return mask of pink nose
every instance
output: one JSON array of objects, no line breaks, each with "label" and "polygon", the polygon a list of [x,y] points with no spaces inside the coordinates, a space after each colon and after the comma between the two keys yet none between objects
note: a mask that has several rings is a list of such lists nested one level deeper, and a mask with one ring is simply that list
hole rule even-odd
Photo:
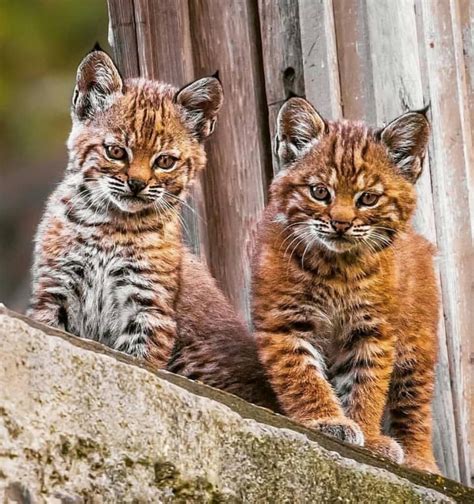
[{"label": "pink nose", "polygon": [[342,234],[346,232],[352,225],[352,223],[347,221],[340,221],[332,220],[331,223],[332,226],[337,233]]}]

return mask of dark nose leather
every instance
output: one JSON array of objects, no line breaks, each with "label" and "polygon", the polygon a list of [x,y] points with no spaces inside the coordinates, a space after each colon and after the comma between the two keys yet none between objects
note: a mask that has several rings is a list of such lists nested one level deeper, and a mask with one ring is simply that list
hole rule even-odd
[{"label": "dark nose leather", "polygon": [[147,184],[145,181],[137,179],[129,179],[128,181],[128,185],[133,194],[137,195],[139,193],[145,188]]},{"label": "dark nose leather", "polygon": [[345,233],[352,225],[352,223],[351,222],[343,221],[339,221],[333,220],[332,219],[331,224],[335,231],[341,234]]}]

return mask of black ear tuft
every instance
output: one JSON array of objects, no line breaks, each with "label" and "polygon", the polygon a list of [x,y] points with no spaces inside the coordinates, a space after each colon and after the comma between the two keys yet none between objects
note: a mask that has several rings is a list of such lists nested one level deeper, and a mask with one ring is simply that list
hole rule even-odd
[{"label": "black ear tuft", "polygon": [[214,74],[211,76],[214,77],[216,79],[222,84],[222,82],[219,75],[219,70],[216,70]]},{"label": "black ear tuft", "polygon": [[96,41],[91,51],[89,52],[99,51],[103,51],[103,50],[100,45],[98,41]]},{"label": "black ear tuft", "polygon": [[424,115],[426,117],[427,117],[429,109],[431,108],[431,102],[427,102],[429,103],[421,109],[413,111],[414,112]]},{"label": "black ear tuft", "polygon": [[287,94],[286,101],[292,98],[300,98],[305,99],[304,96],[299,95],[294,92],[293,90],[289,90]]}]

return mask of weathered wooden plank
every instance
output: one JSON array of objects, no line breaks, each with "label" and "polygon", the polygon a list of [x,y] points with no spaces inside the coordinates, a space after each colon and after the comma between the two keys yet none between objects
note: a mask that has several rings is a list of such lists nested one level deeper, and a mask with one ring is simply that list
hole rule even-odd
[{"label": "weathered wooden plank", "polygon": [[[417,23],[413,0],[403,0],[399,2],[368,0],[366,4],[367,25],[371,52],[371,63],[376,117],[379,124],[387,122],[408,109],[422,108],[424,104],[423,89],[418,48]],[[434,405],[434,415],[437,420],[434,439],[435,452],[439,463],[444,473],[454,478],[459,478],[458,457],[452,445],[456,440],[457,426],[452,410],[445,407],[452,402],[450,382],[450,358],[448,351],[447,336],[442,318],[438,334],[440,345],[439,362],[437,368],[437,387]],[[418,200],[418,207],[415,219],[415,227],[433,243],[437,243],[437,238],[433,198],[431,188],[432,183],[430,165],[427,160],[423,174],[417,184]]]},{"label": "weathered wooden plank", "polygon": [[466,78],[466,83],[470,113],[471,137],[474,137],[474,130],[471,129],[474,124],[474,2],[471,0],[458,0],[458,2],[454,4],[454,7],[458,6],[459,10],[459,18],[460,26],[463,42],[463,47],[464,63]]},{"label": "weathered wooden plank", "polygon": [[[270,136],[271,141],[274,140],[277,114],[282,104],[288,97],[293,95],[304,96],[304,77],[300,35],[298,3],[291,0],[259,0],[258,4],[259,8],[260,30],[264,74]],[[275,158],[273,165],[275,173],[279,169]]]},{"label": "weathered wooden plank", "polygon": [[[459,6],[459,20],[463,43],[463,50],[466,85],[467,99],[469,106],[469,123],[471,142],[474,146],[474,3],[470,0],[460,0],[455,6]],[[469,414],[470,418],[469,437],[471,441],[470,454],[471,484],[474,485],[474,382],[474,338],[471,337],[470,348],[469,352],[470,356],[469,362],[470,366],[469,371],[470,377],[469,388],[470,386]],[[474,164],[471,159],[471,169],[467,171],[467,182],[469,191],[469,195],[471,216],[474,215]],[[471,218],[472,235],[474,236],[474,218]]]},{"label": "weathered wooden plank", "polygon": [[[458,446],[456,422],[454,415],[453,392],[451,370],[450,364],[451,360],[447,340],[447,335],[444,316],[444,309],[442,305],[439,332],[439,349],[436,382],[436,390],[433,407],[434,419],[434,440],[436,456],[443,473],[458,481],[461,479],[460,475]],[[429,81],[427,77],[426,46],[424,36],[423,21],[421,5],[421,0],[416,0],[415,5],[419,58],[420,74],[422,78],[422,85],[425,102],[429,103],[430,97]],[[425,162],[425,169],[430,170],[430,155]],[[430,212],[435,218],[434,200]],[[438,237],[431,237],[432,241],[437,244]],[[432,190],[428,189],[431,195]]]},{"label": "weathered wooden plank", "polygon": [[365,4],[365,0],[333,0],[339,70],[342,108],[344,117],[350,119],[364,120],[371,124],[375,124],[376,120],[374,91],[373,86],[373,73]]},{"label": "weathered wooden plank", "polygon": [[133,0],[108,0],[109,26],[109,43],[113,49],[115,59],[123,76],[127,78],[132,77],[137,77],[139,74],[139,70],[136,29]]},{"label": "weathered wooden plank", "polygon": [[219,70],[224,90],[225,102],[217,129],[209,143],[209,164],[204,182],[204,190],[207,208],[209,241],[213,244],[210,253],[210,266],[214,275],[235,306],[249,318],[249,289],[251,252],[257,224],[263,210],[266,190],[266,173],[271,170],[271,160],[267,149],[266,114],[264,98],[261,93],[264,85],[259,64],[258,14],[251,0],[236,0],[232,2],[217,2],[213,0],[190,0],[191,30],[195,69],[198,74],[208,74]]},{"label": "weathered wooden plank", "polygon": [[137,38],[141,75],[151,79],[156,79],[182,85],[194,78],[188,4],[186,0],[162,0],[158,2],[151,0],[134,0],[135,8],[135,19],[137,30]]},{"label": "weathered wooden plank", "polygon": [[473,124],[474,105],[473,84],[472,80],[474,68],[473,41],[474,34],[472,30],[474,25],[474,3],[461,2],[457,0],[451,2],[451,16],[453,36],[453,45],[456,64],[457,83],[458,91],[462,99],[459,105],[459,111],[462,129],[466,172],[466,184],[469,195],[471,228],[472,235],[474,235],[474,195],[472,190],[474,186],[474,132],[472,128]]},{"label": "weathered wooden plank", "polygon": [[342,117],[341,100],[334,21],[332,0],[298,0],[300,20],[301,43],[303,58],[304,74],[306,97],[327,119],[337,119]]},{"label": "weathered wooden plank", "polygon": [[472,141],[466,122],[468,108],[465,87],[462,74],[463,64],[460,60],[462,54],[460,34],[453,3],[440,0],[421,0],[423,22],[425,50],[433,119],[431,161],[438,239],[444,308],[447,332],[447,344],[449,352],[461,480],[465,483],[470,483],[468,424],[469,426],[469,350],[474,322],[472,308],[472,270],[473,258],[471,216],[469,206],[468,172],[471,155]]}]

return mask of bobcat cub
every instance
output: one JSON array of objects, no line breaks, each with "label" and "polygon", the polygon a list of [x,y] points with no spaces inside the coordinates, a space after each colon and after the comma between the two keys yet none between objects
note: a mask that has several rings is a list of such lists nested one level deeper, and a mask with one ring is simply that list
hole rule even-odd
[{"label": "bobcat cub", "polygon": [[[429,134],[429,124],[423,112],[408,112],[381,129],[371,129],[358,122],[328,122],[303,98],[292,98],[283,105],[278,118],[277,149],[282,168],[271,187],[270,202],[265,214],[256,253],[253,283],[253,315],[260,357],[272,386],[285,413],[305,425],[350,442],[365,446],[378,453],[416,468],[437,472],[431,445],[432,423],[431,411],[437,343],[438,295],[432,261],[433,247],[413,230],[410,222],[416,203],[414,184],[420,174]],[[389,427],[387,432],[381,432],[384,413]]]},{"label": "bobcat cub", "polygon": [[157,368],[165,368],[239,395],[250,401],[271,406],[272,391],[266,383],[258,359],[255,343],[206,270],[183,246],[179,213],[189,186],[207,160],[201,143],[212,131],[224,97],[218,78],[211,77],[198,80],[178,91],[170,85],[142,79],[123,80],[109,55],[97,49],[88,54],[79,66],[72,104],[72,130],[68,141],[69,161],[64,179],[51,196],[37,234],[33,275],[33,290],[29,313],[36,320],[64,329],[78,336],[99,341],[117,350],[146,359]]}]

